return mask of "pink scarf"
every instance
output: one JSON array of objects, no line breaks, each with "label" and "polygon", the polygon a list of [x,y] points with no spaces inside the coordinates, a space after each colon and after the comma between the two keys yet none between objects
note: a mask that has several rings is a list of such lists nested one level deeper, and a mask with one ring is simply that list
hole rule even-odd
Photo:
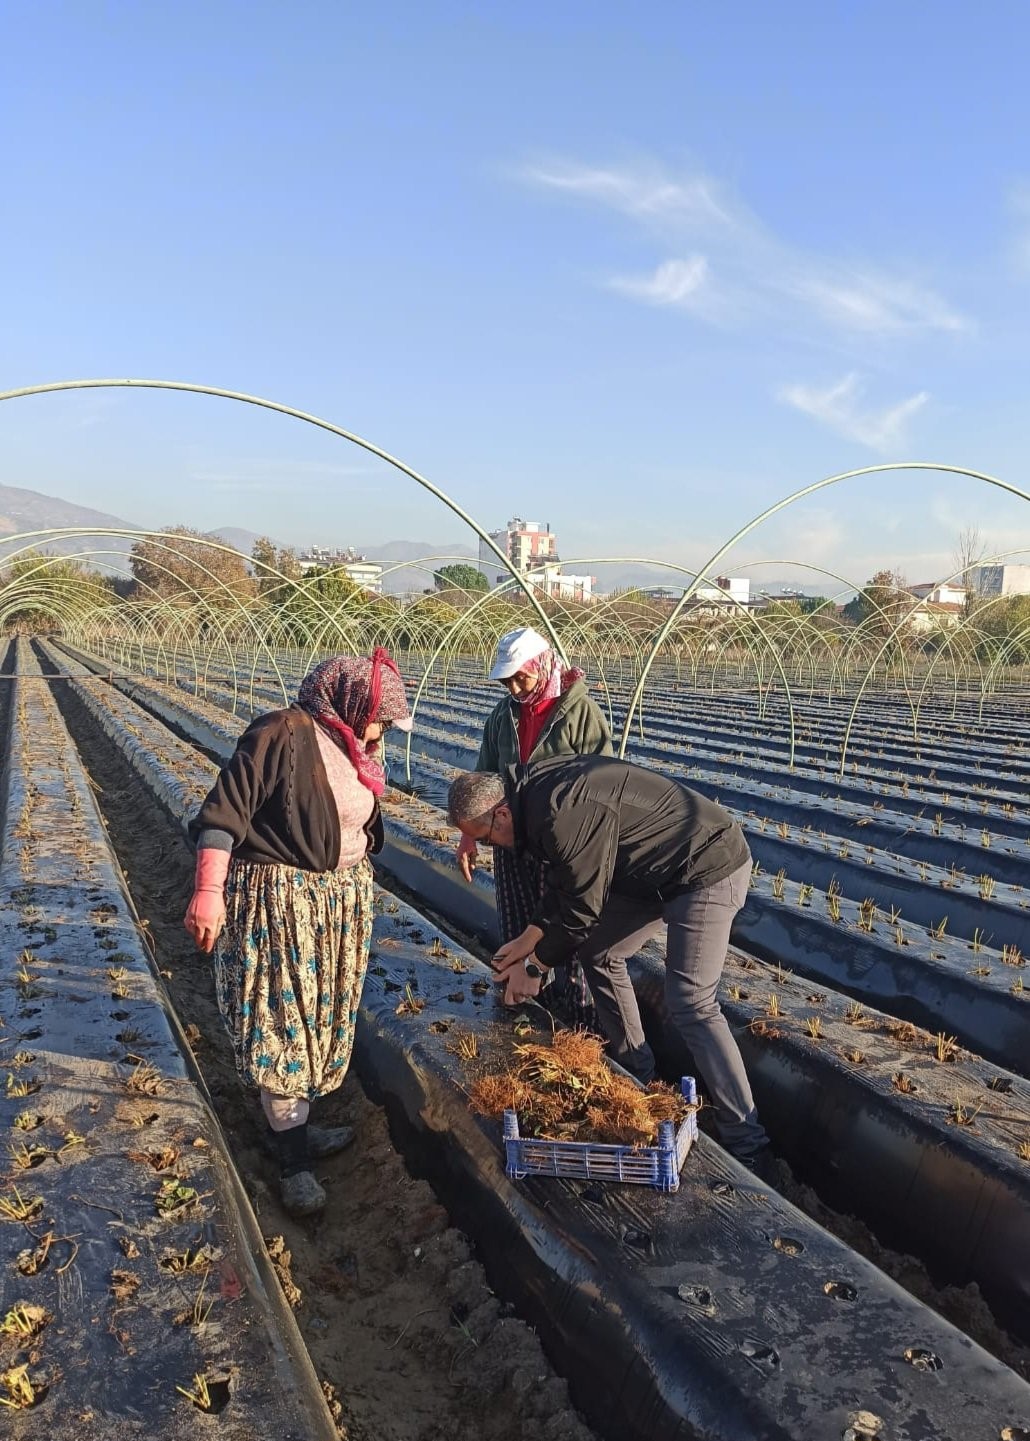
[{"label": "pink scarf", "polygon": [[301,682],[296,704],[314,719],[348,755],[362,784],[379,797],[385,789],[385,772],[378,758],[366,750],[362,737],[369,724],[379,722],[385,726],[408,715],[408,706],[403,683],[396,665],[385,649],[377,647],[370,659],[342,656],[333,657],[314,668]]},{"label": "pink scarf", "polygon": [[513,697],[519,705],[532,705],[534,709],[540,708],[556,699],[578,680],[585,679],[585,671],[580,668],[569,666],[560,660],[552,648],[548,648],[519,667],[522,672],[539,677],[536,686],[527,694]]}]

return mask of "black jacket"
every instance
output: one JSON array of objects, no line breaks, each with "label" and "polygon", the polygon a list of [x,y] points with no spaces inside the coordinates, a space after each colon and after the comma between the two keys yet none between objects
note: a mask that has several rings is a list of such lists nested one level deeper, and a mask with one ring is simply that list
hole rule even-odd
[{"label": "black jacket", "polygon": [[[339,815],[317,743],[314,719],[297,706],[259,716],[249,725],[188,829],[195,846],[205,831],[227,833],[231,838],[234,857],[247,862],[281,864],[312,871],[334,870],[339,860],[341,840]],[[384,833],[378,800],[365,827],[371,853],[382,849]]]},{"label": "black jacket", "polygon": [[617,759],[593,756],[560,757],[507,768],[506,785],[514,822],[516,850],[524,849],[544,861],[544,890],[532,922],[545,932],[535,952],[541,964],[551,966],[568,961],[598,921],[610,892],[655,906],[685,891],[707,887],[725,879],[751,859],[742,830],[721,806],[660,773]]}]

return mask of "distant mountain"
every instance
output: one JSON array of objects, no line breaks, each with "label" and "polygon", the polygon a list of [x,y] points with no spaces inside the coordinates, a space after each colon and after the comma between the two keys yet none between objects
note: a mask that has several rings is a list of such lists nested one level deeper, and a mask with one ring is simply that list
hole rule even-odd
[{"label": "distant mountain", "polygon": [[243,528],[227,526],[212,531],[204,532],[205,536],[211,539],[220,541],[234,548],[249,558],[252,554],[254,543],[264,535]]},{"label": "distant mountain", "polygon": [[[134,522],[24,488],[0,485],[0,537],[44,530],[77,527],[131,529],[141,528]],[[42,537],[31,543],[48,552],[69,555],[91,550],[115,551],[124,555],[131,547],[131,539],[116,537],[108,539],[93,537],[53,539]],[[28,542],[19,542],[16,547],[0,540],[0,562],[6,560],[12,552]],[[98,555],[93,563],[102,568],[120,568],[117,559]]]}]

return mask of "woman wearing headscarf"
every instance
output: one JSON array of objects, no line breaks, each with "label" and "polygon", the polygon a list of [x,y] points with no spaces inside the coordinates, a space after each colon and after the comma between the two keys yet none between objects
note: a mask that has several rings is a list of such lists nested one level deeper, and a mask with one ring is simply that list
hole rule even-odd
[{"label": "woman wearing headscarf", "polygon": [[387,652],[378,647],[370,659],[339,656],[321,663],[304,678],[293,706],[257,717],[246,730],[188,830],[197,850],[195,889],[184,923],[202,951],[214,953],[216,993],[242,1078],[257,1087],[279,1159],[283,1203],[293,1214],[310,1214],[324,1207],[327,1195],[311,1170],[311,1160],[341,1150],[354,1137],[347,1127],[324,1129],[308,1125],[309,1101],[339,1088],[347,1071],[370,946],[373,918],[373,879],[368,854],[382,849],[383,830],[378,799],[386,784],[379,743],[389,725],[410,731],[411,722],[402,679]]},{"label": "woman wearing headscarf", "polygon": [[[475,770],[503,772],[507,766],[561,755],[612,754],[611,734],[603,715],[588,693],[583,669],[566,665],[540,633],[527,625],[501,636],[489,678],[499,682],[508,693],[488,716]],[[532,918],[542,889],[542,872],[528,857],[500,847],[493,847],[496,903],[502,945],[522,933]],[[596,1016],[583,969],[574,961],[553,970],[538,999],[553,1014],[571,1025],[596,1028]],[[457,849],[458,864],[469,881],[477,852],[476,842],[463,837]]]}]

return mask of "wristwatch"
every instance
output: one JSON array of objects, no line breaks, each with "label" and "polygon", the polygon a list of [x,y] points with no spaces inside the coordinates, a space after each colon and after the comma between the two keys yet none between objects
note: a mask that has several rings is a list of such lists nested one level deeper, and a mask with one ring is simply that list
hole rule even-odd
[{"label": "wristwatch", "polygon": [[540,979],[544,977],[545,973],[545,969],[533,961],[525,961],[525,968],[526,974],[532,979]]}]

